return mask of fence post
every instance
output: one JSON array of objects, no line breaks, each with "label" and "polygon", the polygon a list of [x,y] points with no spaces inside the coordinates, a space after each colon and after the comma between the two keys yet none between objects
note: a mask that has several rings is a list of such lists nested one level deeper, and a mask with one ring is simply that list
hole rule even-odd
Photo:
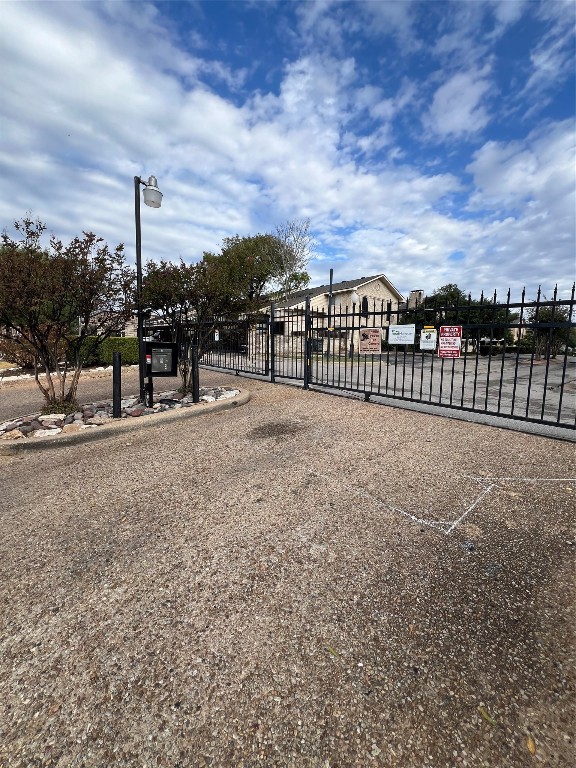
[{"label": "fence post", "polygon": [[305,338],[304,347],[304,389],[308,391],[311,377],[311,322],[310,301],[310,297],[306,296],[305,313],[305,333],[304,340]]},{"label": "fence post", "polygon": [[274,332],[275,314],[275,302],[271,303],[267,334],[268,332],[267,344],[270,350],[270,379],[271,383],[275,383],[275,336]]}]

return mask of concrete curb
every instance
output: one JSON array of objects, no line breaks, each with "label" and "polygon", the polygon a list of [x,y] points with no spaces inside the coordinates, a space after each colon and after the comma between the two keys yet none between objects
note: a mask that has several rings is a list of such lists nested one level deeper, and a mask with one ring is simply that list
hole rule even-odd
[{"label": "concrete curb", "polygon": [[68,434],[60,434],[53,437],[49,436],[36,438],[27,438],[10,441],[0,441],[0,456],[8,456],[23,452],[69,446],[114,436],[123,433],[127,433],[153,426],[161,426],[172,422],[205,415],[234,408],[248,403],[251,397],[250,392],[242,389],[239,394],[233,398],[195,404],[190,406],[147,416],[131,417]]}]

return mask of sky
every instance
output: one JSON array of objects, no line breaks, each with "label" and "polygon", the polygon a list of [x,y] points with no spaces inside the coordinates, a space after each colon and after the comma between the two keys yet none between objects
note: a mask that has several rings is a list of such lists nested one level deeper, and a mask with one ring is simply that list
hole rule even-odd
[{"label": "sky", "polygon": [[481,292],[535,296],[539,285],[549,298],[556,284],[561,296],[569,295],[576,274],[575,0],[457,0],[340,2],[224,1],[156,2],[0,1],[0,179],[0,228],[12,233],[12,223],[29,213],[46,223],[50,232],[65,240],[91,230],[113,246],[124,242],[128,261],[134,263],[134,176],[156,176],[164,198],[160,210],[142,206],[142,259],[198,262],[204,251],[219,252],[224,237],[272,232],[277,224],[310,218],[315,254],[308,267],[312,285],[327,284],[332,267],[335,282],[384,273],[403,295],[416,288],[429,293],[450,282],[477,298]]}]

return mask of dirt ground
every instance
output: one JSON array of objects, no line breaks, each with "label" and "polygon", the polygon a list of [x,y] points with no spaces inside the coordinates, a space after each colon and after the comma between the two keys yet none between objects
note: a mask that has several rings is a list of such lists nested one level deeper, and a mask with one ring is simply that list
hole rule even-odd
[{"label": "dirt ground", "polygon": [[[575,765],[574,506],[576,479],[574,447],[571,443],[206,371],[203,384],[235,385],[251,392],[251,402],[235,409],[168,425],[160,416],[139,431],[78,445],[0,457],[0,767],[101,768],[112,766],[335,768],[381,766],[402,768],[568,766]],[[0,419],[32,410],[29,382],[0,389]],[[110,384],[102,377],[82,383],[81,400]]]}]

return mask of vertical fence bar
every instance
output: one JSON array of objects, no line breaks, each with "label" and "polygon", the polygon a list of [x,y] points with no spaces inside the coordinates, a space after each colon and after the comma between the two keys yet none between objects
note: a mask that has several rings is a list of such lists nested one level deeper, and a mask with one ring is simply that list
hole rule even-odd
[{"label": "vertical fence bar", "polygon": [[[568,362],[568,351],[571,338],[571,328],[574,322],[574,307],[576,287],[576,283],[574,283],[572,289],[569,308],[567,318],[569,324],[566,331],[564,358],[561,380],[559,398],[557,417],[557,422],[560,423],[561,419],[563,397],[566,378],[566,374]],[[576,407],[574,421],[576,425]]]},{"label": "vertical fence bar", "polygon": [[307,296],[305,306],[304,350],[304,364],[303,379],[304,383],[303,386],[305,390],[309,390],[310,380],[310,365],[311,343],[311,337],[310,298],[311,297]]},{"label": "vertical fence bar", "polygon": [[538,335],[537,328],[539,316],[541,290],[541,286],[539,286],[537,296],[535,308],[535,313],[531,325],[533,336],[529,374],[527,392],[525,415],[527,419],[529,416],[530,400],[531,396],[532,380],[534,365],[534,359],[536,352],[538,341]]},{"label": "vertical fence bar", "polygon": [[272,302],[270,308],[270,314],[269,314],[267,330],[268,335],[267,340],[267,345],[269,345],[270,351],[270,379],[271,383],[275,383],[276,367],[275,344],[274,326],[275,318],[275,302]]},{"label": "vertical fence bar", "polygon": [[464,408],[466,376],[468,359],[468,351],[470,334],[471,318],[471,292],[468,295],[468,303],[465,308],[467,311],[465,318],[465,323],[463,329],[462,340],[461,340],[464,345],[464,358],[462,368],[462,380],[461,385],[460,406]]},{"label": "vertical fence bar", "polygon": [[476,350],[473,390],[472,395],[472,409],[476,409],[476,401],[478,377],[479,362],[481,343],[481,335],[484,331],[484,294],[482,290],[480,298],[480,305],[478,319],[479,321],[477,329]]},{"label": "vertical fence bar", "polygon": [[[384,304],[383,300],[381,300],[380,307],[380,317],[378,321],[379,326],[380,330],[380,348],[378,358],[378,376],[377,393],[380,393],[381,389],[382,363],[383,349],[382,350],[383,343],[382,334],[383,336],[384,322],[384,314],[383,310]],[[375,315],[375,325],[376,323],[376,313]]]},{"label": "vertical fence bar", "polygon": [[526,290],[523,286],[521,297],[520,314],[518,320],[517,335],[516,342],[517,346],[515,364],[514,376],[511,406],[511,415],[514,416],[518,377],[518,371],[520,359],[520,351],[522,344],[522,334],[523,318],[525,306],[525,296]]},{"label": "vertical fence bar", "polygon": [[495,290],[492,302],[492,311],[490,327],[490,337],[488,349],[488,355],[486,379],[484,406],[484,411],[488,412],[489,410],[488,406],[489,396],[490,379],[494,342],[494,325],[496,297],[496,292]]},{"label": "vertical fence bar", "polygon": [[502,354],[502,360],[500,372],[499,389],[497,408],[497,412],[499,415],[501,411],[502,395],[506,355],[507,341],[510,306],[510,289],[508,289],[506,306],[503,330],[504,336]]},{"label": "vertical fence bar", "polygon": [[[543,393],[541,411],[540,419],[544,419],[546,399],[550,365],[550,360],[554,352],[555,354],[555,346],[554,331],[552,325],[548,329],[546,348],[545,346],[546,365],[544,381]],[[551,309],[550,323],[554,323],[555,314],[557,303],[557,284],[554,290],[553,299],[554,303]]]}]

